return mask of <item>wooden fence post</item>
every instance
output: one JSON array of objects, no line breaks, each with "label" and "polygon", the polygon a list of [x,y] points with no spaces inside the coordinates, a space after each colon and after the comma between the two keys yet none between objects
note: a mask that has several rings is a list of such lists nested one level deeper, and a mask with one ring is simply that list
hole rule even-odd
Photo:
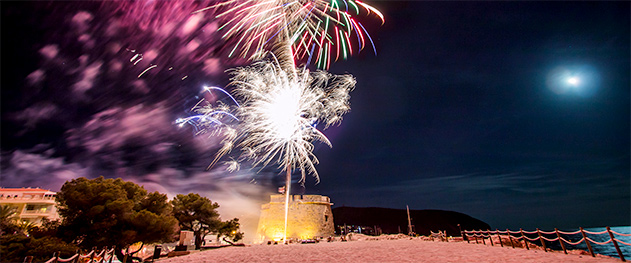
[{"label": "wooden fence post", "polygon": [[96,246],[92,248],[92,253],[90,259],[90,263],[93,263],[94,261],[95,256],[97,248]]},{"label": "wooden fence post", "polygon": [[486,245],[485,242],[485,237],[484,232],[480,229],[481,236],[483,244]]},{"label": "wooden fence post", "polygon": [[559,240],[561,246],[565,254],[568,254],[566,250],[566,248],[562,239],[561,238],[560,234],[557,228],[555,228],[555,231]]},{"label": "wooden fence post", "polygon": [[33,257],[34,256],[26,256],[23,262],[26,263],[32,263]]},{"label": "wooden fence post", "polygon": [[106,245],[103,249],[101,258],[99,261],[99,263],[103,263],[107,254],[108,247]]},{"label": "wooden fence post", "polygon": [[524,244],[527,250],[529,250],[529,244],[528,246],[527,238],[525,236],[522,228],[520,228],[520,230],[522,237],[524,240]]},{"label": "wooden fence post", "polygon": [[72,260],[71,259],[71,263],[77,263],[81,254],[81,249],[77,249],[75,255],[79,255],[76,257]]},{"label": "wooden fence post", "polygon": [[496,229],[496,232],[498,236],[498,238],[500,242],[501,247],[503,247],[503,245],[500,233],[498,229]]},{"label": "wooden fence post", "polygon": [[606,227],[606,228],[612,241],[612,242],[614,245],[620,258],[622,261],[626,261],[620,249],[618,244],[617,243],[613,234],[611,231],[609,226]]},{"label": "wooden fence post", "polygon": [[538,235],[538,239],[539,238],[543,248],[546,253],[547,251],[545,244],[545,241],[542,236],[540,232],[539,228],[536,229]]},{"label": "wooden fence post", "polygon": [[491,233],[490,229],[487,229],[487,232],[489,236],[489,241],[490,239],[491,246],[494,246]]},{"label": "wooden fence post", "polygon": [[515,248],[512,238],[512,234],[511,234],[509,229],[506,229],[507,233],[508,236],[511,243],[511,245],[513,249]]},{"label": "wooden fence post", "polygon": [[467,243],[470,243],[470,240],[468,235],[466,231],[468,231],[466,230],[464,231],[463,232],[463,236],[465,240],[466,238]]},{"label": "wooden fence post", "polygon": [[589,242],[585,233],[583,227],[581,227],[579,228],[582,235],[590,253],[592,257],[595,257],[593,250],[590,243]]},{"label": "wooden fence post", "polygon": [[479,244],[478,240],[477,235],[475,232],[477,231],[473,230],[473,235],[477,245],[478,244]]},{"label": "wooden fence post", "polygon": [[112,252],[108,263],[112,263],[113,258],[115,255],[116,246],[113,246],[112,248]]},{"label": "wooden fence post", "polygon": [[463,242],[466,238],[464,232],[463,232],[460,224],[457,224],[458,227],[460,231],[461,235],[463,239]]},{"label": "wooden fence post", "polygon": [[59,259],[60,255],[60,251],[58,251],[54,256],[55,258],[53,262],[53,263],[57,263]]}]

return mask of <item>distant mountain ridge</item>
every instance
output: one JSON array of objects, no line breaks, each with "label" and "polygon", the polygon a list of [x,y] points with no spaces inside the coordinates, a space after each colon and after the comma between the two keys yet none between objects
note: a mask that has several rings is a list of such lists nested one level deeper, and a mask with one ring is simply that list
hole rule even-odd
[{"label": "distant mountain ridge", "polygon": [[[397,209],[373,207],[337,207],[332,209],[335,226],[341,225],[378,226],[384,234],[392,234],[399,233],[399,228],[402,233],[407,233],[407,228],[408,224],[407,213],[406,209]],[[459,223],[461,226],[462,230],[467,230],[490,229],[489,224],[465,214],[453,211],[435,210],[410,210],[410,217],[416,233],[422,235],[429,235],[430,231],[437,232],[440,230],[446,230],[448,236],[460,236]]]}]

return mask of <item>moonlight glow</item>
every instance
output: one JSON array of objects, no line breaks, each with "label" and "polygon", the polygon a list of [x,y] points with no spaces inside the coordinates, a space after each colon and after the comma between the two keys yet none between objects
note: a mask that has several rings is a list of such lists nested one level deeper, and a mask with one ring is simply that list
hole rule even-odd
[{"label": "moonlight glow", "polygon": [[585,66],[573,66],[559,67],[551,71],[548,75],[546,83],[549,89],[555,93],[560,95],[565,94],[572,94],[584,97],[588,97],[594,94],[597,90],[599,86],[599,77],[595,68],[583,65]]}]

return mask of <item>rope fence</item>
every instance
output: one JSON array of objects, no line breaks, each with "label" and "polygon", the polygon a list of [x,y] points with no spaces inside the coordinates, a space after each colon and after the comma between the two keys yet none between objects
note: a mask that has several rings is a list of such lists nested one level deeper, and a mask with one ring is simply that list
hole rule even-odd
[{"label": "rope fence", "polygon": [[[86,254],[82,254],[80,249],[76,254],[68,258],[64,259],[60,257],[61,252],[54,253],[52,258],[46,261],[45,263],[57,263],[61,262],[80,263],[111,263],[115,256],[115,246],[108,250],[106,247],[97,254],[97,250],[95,246],[91,251]],[[28,256],[24,259],[23,263],[32,263],[33,259],[33,256]]]},{"label": "rope fence", "polygon": [[[565,254],[568,254],[566,244],[576,246],[582,243],[586,244],[588,250],[592,257],[595,257],[594,251],[591,244],[604,245],[612,243],[618,254],[621,261],[626,261],[619,244],[631,246],[631,244],[621,240],[616,237],[629,237],[631,234],[619,233],[610,229],[610,227],[606,227],[606,230],[598,232],[587,231],[580,227],[578,231],[572,232],[567,232],[556,229],[548,232],[537,229],[534,231],[526,231],[522,229],[515,231],[508,230],[504,231],[497,230],[469,230],[461,231],[462,236],[469,242],[474,239],[477,244],[481,240],[484,245],[487,238],[493,247],[494,244],[493,239],[494,237],[499,240],[499,244],[503,247],[502,238],[509,241],[512,247],[515,248],[515,242],[521,246],[522,240],[525,248],[529,251],[530,247],[527,241],[531,241],[533,244],[540,243],[544,251],[548,251],[545,241],[552,242],[558,242]],[[587,234],[595,236],[604,235],[608,235],[610,240],[600,242],[588,237]],[[562,237],[561,234],[569,236],[581,234],[582,238],[578,241],[572,242]],[[546,235],[550,236],[557,235],[553,238],[543,236]],[[526,235],[537,236],[533,238]]]}]

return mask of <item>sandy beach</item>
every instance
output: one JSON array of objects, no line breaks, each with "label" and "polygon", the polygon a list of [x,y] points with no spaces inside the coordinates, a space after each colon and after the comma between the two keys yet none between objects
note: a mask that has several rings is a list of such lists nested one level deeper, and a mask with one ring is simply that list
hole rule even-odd
[{"label": "sandy beach", "polygon": [[371,240],[340,242],[322,242],[314,244],[258,245],[251,245],[244,247],[228,247],[217,249],[194,252],[189,255],[171,258],[166,258],[156,261],[162,263],[201,262],[602,262],[623,262],[619,259],[598,255],[594,258],[590,255],[582,255],[575,251],[566,255],[562,251],[546,252],[539,250],[494,246],[463,242],[443,242],[409,239],[385,240]]}]

